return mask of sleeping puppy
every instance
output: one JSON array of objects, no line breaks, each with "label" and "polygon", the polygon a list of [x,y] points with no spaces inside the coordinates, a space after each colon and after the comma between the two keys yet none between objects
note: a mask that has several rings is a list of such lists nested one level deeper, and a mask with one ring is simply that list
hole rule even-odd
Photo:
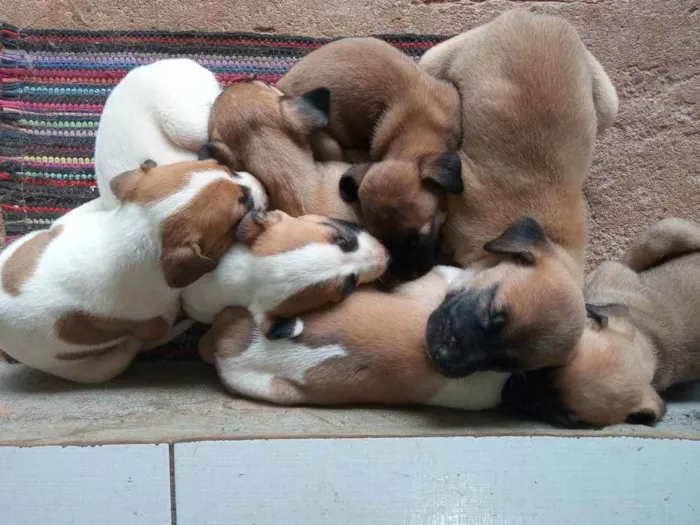
[{"label": "sleeping puppy", "polygon": [[700,235],[700,224],[679,219],[667,219],[654,225],[633,243],[622,263],[604,262],[586,279],[585,292],[589,320],[581,340],[570,362],[561,368],[544,370],[513,377],[504,390],[504,402],[513,410],[535,418],[567,426],[584,425],[601,426],[620,423],[654,424],[665,414],[665,404],[657,393],[675,384],[700,379]]},{"label": "sleeping puppy", "polygon": [[213,105],[208,125],[210,141],[201,153],[200,158],[212,157],[234,170],[254,173],[268,191],[271,208],[280,210],[294,217],[313,213],[326,215],[315,203],[315,192],[308,193],[306,185],[318,177],[309,136],[327,125],[330,99],[329,90],[321,89],[294,97],[286,96],[277,89],[261,81],[254,80],[249,82],[232,85],[220,94]]},{"label": "sleeping puppy", "polygon": [[590,166],[596,135],[613,123],[617,108],[616,92],[602,68],[581,41],[575,29],[563,19],[514,9],[488,23],[436,46],[425,54],[419,65],[433,76],[454,82],[461,94],[463,138],[461,150],[464,193],[448,199],[445,242],[458,264],[479,271],[466,287],[457,282],[428,323],[427,337],[430,354],[440,371],[449,377],[460,377],[477,370],[521,371],[560,365],[568,361],[581,335],[586,317],[582,292],[584,247],[586,242],[586,210],[581,186]]},{"label": "sleeping puppy", "polygon": [[425,404],[473,410],[490,408],[500,404],[500,393],[508,374],[492,372],[477,373],[463,379],[447,379],[435,371],[426,354],[424,332],[429,313],[442,301],[451,280],[463,272],[455,268],[438,266],[420,279],[399,286],[390,293],[383,293],[368,287],[359,289],[341,303],[303,315],[304,333],[293,340],[271,341],[263,337],[248,313],[240,308],[227,308],[218,315],[213,326],[202,338],[199,345],[200,354],[205,361],[215,363],[221,381],[231,392],[279,404]]},{"label": "sleeping puppy", "polygon": [[319,216],[309,215],[294,219],[280,210],[250,214],[241,221],[237,231],[238,243],[224,256],[216,270],[204,276],[184,290],[182,303],[185,312],[196,321],[211,324],[218,313],[228,306],[246,307],[251,313],[267,338],[296,337],[303,331],[303,323],[294,316],[328,303],[342,300],[360,284],[371,282],[387,270],[388,256],[385,248],[376,240],[354,224]]},{"label": "sleeping puppy", "polygon": [[[245,169],[256,174],[269,190],[272,206],[295,216],[310,213],[328,215],[303,184],[317,176],[312,163],[312,153],[319,150],[319,131],[335,129],[346,116],[353,115],[354,142],[343,142],[342,148],[372,148],[373,156],[382,163],[353,165],[332,195],[358,206],[368,231],[389,247],[392,257],[391,273],[397,273],[403,278],[417,277],[435,264],[445,193],[460,191],[459,160],[455,152],[459,138],[459,99],[455,89],[424,74],[402,53],[375,39],[348,39],[330,44],[302,59],[279,83],[288,96],[260,82],[232,86],[220,96],[213,110],[209,128],[213,156],[237,169]],[[321,156],[322,160],[340,160],[340,154]],[[347,60],[346,67],[336,67],[335,60]],[[379,202],[387,205],[382,212]]]},{"label": "sleeping puppy", "polygon": [[[99,123],[95,148],[95,173],[102,201],[106,209],[114,209],[118,203],[110,188],[110,181],[119,174],[139,166],[147,159],[152,159],[158,165],[197,160],[199,151],[208,142],[208,119],[213,104],[221,89],[213,73],[189,59],[166,59],[136,68],[127,74],[112,91],[105,104]],[[247,173],[239,173],[239,181],[248,185],[256,202],[264,202],[263,187]]]},{"label": "sleeping puppy", "polygon": [[461,194],[463,188],[458,150],[460,135],[460,98],[454,86],[423,73],[409,57],[385,42],[372,38],[347,38],[330,43],[302,58],[276,85],[280,90],[290,95],[327,88],[331,94],[329,121],[324,133],[339,144],[339,150],[367,150],[372,162],[355,165],[340,181],[340,195],[348,202],[359,201],[366,228],[388,247],[392,256],[390,275],[399,280],[416,279],[437,263],[440,246],[439,232],[442,225],[446,194]]},{"label": "sleeping puppy", "polygon": [[230,171],[213,161],[180,163],[156,168],[150,160],[139,169],[123,173],[111,180],[111,189],[119,204],[114,210],[106,211],[99,200],[92,201],[64,216],[49,229],[31,233],[7,247],[0,255],[0,348],[16,359],[30,366],[62,378],[87,383],[106,381],[122,372],[145,345],[165,337],[179,309],[181,289],[216,267],[219,260],[234,243],[236,226],[252,205],[246,187],[233,181]]}]

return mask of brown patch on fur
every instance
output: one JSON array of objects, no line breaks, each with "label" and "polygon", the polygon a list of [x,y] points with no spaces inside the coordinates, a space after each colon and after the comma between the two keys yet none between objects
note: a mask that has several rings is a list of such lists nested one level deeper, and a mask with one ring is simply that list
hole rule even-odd
[{"label": "brown patch on fur", "polygon": [[318,404],[357,403],[384,403],[399,404],[422,403],[434,396],[444,384],[444,379],[439,376],[428,359],[425,344],[425,328],[429,314],[440,302],[447,288],[446,280],[437,272],[433,272],[388,294],[368,288],[361,288],[340,303],[304,316],[305,331],[298,338],[299,342],[313,348],[331,344],[340,344],[349,352],[348,356],[331,359],[309,370],[297,387],[303,394],[305,402]]},{"label": "brown patch on fur", "polygon": [[332,243],[336,230],[328,223],[328,219],[324,217],[309,215],[298,218],[294,218],[278,210],[270,212],[260,213],[256,216],[248,216],[239,228],[239,238],[248,245],[250,249],[255,255],[263,257],[291,251],[313,243]]},{"label": "brown patch on fur", "polygon": [[142,342],[151,342],[156,341],[166,336],[169,330],[169,325],[163,317],[156,317],[143,321],[119,319],[108,317],[96,316],[78,311],[69,311],[56,320],[55,327],[59,339],[71,344],[82,345],[96,345],[108,342],[123,336],[128,335]]},{"label": "brown patch on fur", "polygon": [[273,317],[284,317],[289,318],[318,308],[329,303],[338,302],[344,299],[353,289],[347,289],[345,283],[345,278],[334,279],[308,287],[289,298],[266,314]]},{"label": "brown patch on fur", "polygon": [[176,163],[164,166],[144,167],[121,174],[114,178],[110,183],[111,188],[116,198],[122,202],[148,203],[162,200],[176,193],[185,187],[190,180],[191,174],[195,172],[217,170],[223,170],[228,171],[228,169],[214,160],[208,160]]},{"label": "brown patch on fur", "polygon": [[50,229],[39,233],[29,240],[22,243],[12,254],[6,261],[2,269],[2,285],[5,292],[12,296],[16,296],[20,293],[22,285],[31,278],[36,269],[42,254],[52,240],[56,238],[63,230],[63,225],[57,225]]},{"label": "brown patch on fur", "polygon": [[176,288],[187,286],[209,271],[213,270],[222,256],[236,243],[236,227],[247,211],[244,188],[232,180],[220,179],[207,185],[185,206],[165,220],[161,226],[161,264],[168,284]]},{"label": "brown patch on fur", "polygon": [[248,349],[252,341],[254,324],[252,317],[247,309],[239,307],[228,307],[218,314],[209,330],[202,337],[198,345],[198,352],[201,359],[206,363],[213,364],[215,354],[222,357],[238,355]]}]

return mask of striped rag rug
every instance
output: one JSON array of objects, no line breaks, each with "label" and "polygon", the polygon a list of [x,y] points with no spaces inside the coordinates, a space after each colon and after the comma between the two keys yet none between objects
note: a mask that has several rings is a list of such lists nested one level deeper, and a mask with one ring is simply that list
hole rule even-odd
[{"label": "striped rag rug", "polygon": [[[59,216],[97,196],[93,164],[94,142],[100,114],[109,92],[132,68],[166,58],[189,57],[214,72],[222,85],[226,86],[255,77],[274,84],[300,58],[330,40],[303,37],[234,33],[164,32],[103,32],[19,29],[0,23],[0,205],[4,222],[2,233],[7,243],[30,231],[46,228]],[[447,37],[404,35],[379,36],[416,60],[428,49]],[[192,357],[201,331],[199,327],[149,356],[158,358]]]}]

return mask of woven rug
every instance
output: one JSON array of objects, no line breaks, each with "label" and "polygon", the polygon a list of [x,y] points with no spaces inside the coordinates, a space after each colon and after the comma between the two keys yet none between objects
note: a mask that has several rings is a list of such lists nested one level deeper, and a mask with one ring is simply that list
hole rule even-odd
[{"label": "woven rug", "polygon": [[[164,58],[181,57],[191,58],[214,72],[223,86],[247,80],[253,76],[273,84],[304,55],[330,41],[326,39],[234,33],[98,32],[52,30],[20,30],[6,24],[0,24],[0,43],[3,48],[0,58],[0,205],[4,221],[3,234],[8,242],[31,231],[48,227],[56,218],[98,195],[93,170],[94,140],[103,105],[112,88],[133,68]],[[417,60],[425,51],[447,37],[404,35],[379,35],[383,39]],[[150,353],[145,358],[189,358],[195,355],[196,342],[203,329],[198,326],[166,347]]]}]

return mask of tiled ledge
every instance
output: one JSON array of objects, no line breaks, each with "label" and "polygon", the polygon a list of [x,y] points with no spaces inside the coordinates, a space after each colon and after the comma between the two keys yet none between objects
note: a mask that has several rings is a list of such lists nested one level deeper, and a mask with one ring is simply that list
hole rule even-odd
[{"label": "tiled ledge", "polygon": [[597,431],[565,430],[509,418],[497,411],[476,413],[419,408],[286,408],[264,405],[233,398],[220,387],[212,368],[198,362],[157,362],[137,364],[121,377],[107,385],[88,387],[74,385],[16,365],[0,365],[0,445],[28,446],[37,445],[89,445],[123,443],[173,443],[185,441],[333,437],[520,436],[621,436],[688,439],[700,440],[700,385],[679,390],[672,395],[668,416],[655,428],[624,425]]}]

